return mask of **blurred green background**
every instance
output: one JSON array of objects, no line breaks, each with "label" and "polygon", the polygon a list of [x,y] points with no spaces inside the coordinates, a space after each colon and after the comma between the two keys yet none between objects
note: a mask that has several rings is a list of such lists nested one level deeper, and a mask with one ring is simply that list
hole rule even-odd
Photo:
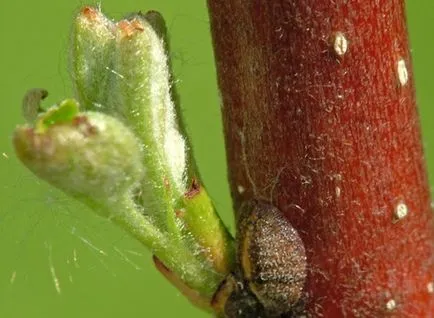
[{"label": "blurred green background", "polygon": [[[10,140],[15,125],[22,122],[20,107],[23,94],[30,87],[44,87],[50,91],[46,106],[72,95],[67,68],[69,32],[72,16],[86,2],[73,0],[63,1],[40,0],[36,1],[3,1],[0,5],[0,35],[3,41],[0,49],[1,94],[2,98],[0,114],[0,237],[0,317],[186,317],[209,317],[204,313],[195,309],[157,273],[153,266],[148,252],[118,229],[57,191],[40,182],[18,163],[13,153]],[[200,170],[219,211],[223,211],[226,223],[231,221],[229,195],[225,178],[225,162],[219,103],[205,0],[178,1],[172,0],[123,0],[105,0],[101,2],[104,12],[113,18],[119,18],[129,12],[152,9],[162,12],[167,21],[172,43],[172,56],[187,127],[191,134]],[[434,91],[432,76],[434,68],[434,1],[409,1],[407,8],[417,86],[417,93],[424,133],[424,139],[432,185],[434,180],[434,129],[432,124]]]}]

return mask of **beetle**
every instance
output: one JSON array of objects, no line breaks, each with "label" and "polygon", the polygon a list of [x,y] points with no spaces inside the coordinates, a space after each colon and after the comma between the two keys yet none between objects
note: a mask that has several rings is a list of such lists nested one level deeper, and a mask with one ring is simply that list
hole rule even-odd
[{"label": "beetle", "polygon": [[280,210],[265,201],[257,200],[249,200],[241,205],[237,220],[236,247],[236,259],[234,271],[226,277],[215,294],[213,301],[213,306],[218,308],[228,318],[278,317],[292,311],[302,299],[302,292],[306,276],[307,265],[304,245],[297,232]]}]

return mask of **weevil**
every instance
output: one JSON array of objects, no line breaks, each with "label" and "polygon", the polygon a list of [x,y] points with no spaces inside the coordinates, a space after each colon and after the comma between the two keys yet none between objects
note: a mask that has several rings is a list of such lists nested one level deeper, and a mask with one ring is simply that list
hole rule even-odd
[{"label": "weevil", "polygon": [[251,200],[241,205],[237,221],[236,248],[236,265],[234,271],[227,276],[214,296],[213,305],[228,318],[260,318],[279,317],[292,311],[302,297],[302,292],[306,276],[307,263],[303,242],[295,229],[285,217],[282,212],[272,205],[263,201]]}]

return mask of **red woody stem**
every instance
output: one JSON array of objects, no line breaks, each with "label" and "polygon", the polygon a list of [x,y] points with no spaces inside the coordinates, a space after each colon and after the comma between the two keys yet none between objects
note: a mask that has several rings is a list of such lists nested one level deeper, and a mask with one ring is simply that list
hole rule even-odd
[{"label": "red woody stem", "polygon": [[222,98],[230,183],[236,207],[243,201],[252,197],[270,201],[282,210],[301,236],[307,251],[309,272],[305,289],[308,315],[316,317],[427,317],[434,312],[434,245],[433,218],[416,104],[412,66],[406,24],[403,0],[279,0],[271,1],[249,0],[208,0],[219,82]]}]

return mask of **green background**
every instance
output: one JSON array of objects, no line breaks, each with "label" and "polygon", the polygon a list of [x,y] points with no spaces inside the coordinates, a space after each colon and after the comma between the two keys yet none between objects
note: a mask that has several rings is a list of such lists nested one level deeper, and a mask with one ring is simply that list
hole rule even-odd
[{"label": "green background", "polygon": [[[150,254],[137,243],[108,222],[100,219],[81,205],[67,198],[61,193],[40,182],[19,164],[12,151],[10,140],[15,125],[23,122],[20,111],[21,99],[27,88],[44,87],[50,91],[47,106],[72,94],[67,68],[69,32],[72,16],[85,3],[71,0],[1,1],[0,8],[0,70],[1,74],[0,141],[0,317],[207,317],[208,315],[194,308],[156,272],[151,262]],[[131,11],[154,9],[162,12],[167,21],[172,43],[172,55],[187,128],[191,134],[200,170],[219,211],[226,212],[224,218],[227,223],[231,221],[229,198],[227,186],[221,120],[205,0],[176,1],[172,0],[122,1],[106,0],[101,2],[105,13],[116,19]],[[434,180],[434,129],[432,123],[434,112],[432,105],[434,94],[432,75],[434,71],[434,1],[409,1],[407,6],[417,87],[417,94],[423,126],[424,138],[431,180]],[[60,293],[56,289],[54,277],[58,278]]]}]

